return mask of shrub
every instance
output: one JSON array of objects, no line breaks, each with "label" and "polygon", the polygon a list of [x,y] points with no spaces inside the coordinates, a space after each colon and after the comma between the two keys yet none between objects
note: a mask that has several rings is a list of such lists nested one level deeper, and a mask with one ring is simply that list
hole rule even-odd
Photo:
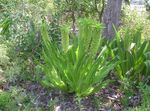
[{"label": "shrub", "polygon": [[[45,75],[43,82],[43,84],[49,87],[57,88],[67,92],[70,93],[76,93],[77,96],[86,96],[99,90],[104,86],[107,85],[108,81],[103,81],[103,80],[107,75],[110,70],[114,68],[115,62],[107,62],[108,52],[107,48],[101,44],[102,39],[100,39],[100,30],[102,29],[102,25],[94,21],[86,19],[84,19],[79,21],[79,32],[78,37],[75,37],[73,42],[70,46],[69,41],[69,30],[66,26],[62,28],[61,32],[62,36],[62,47],[61,49],[56,46],[50,39],[47,32],[46,24],[44,23],[43,22],[42,33],[42,37],[44,46],[43,48],[43,52],[42,59],[44,60],[44,64],[41,65]],[[101,50],[99,54],[96,53],[98,49],[100,45]]]},{"label": "shrub", "polygon": [[[12,57],[11,56],[12,52],[10,55],[9,50],[13,49],[8,45],[10,43],[6,42],[8,43],[5,42],[5,44],[0,44],[0,53],[1,51],[0,56],[0,72],[1,80],[0,78],[1,82],[0,83],[8,80],[11,81],[15,81],[16,77],[19,75],[20,75],[21,70],[20,63],[18,66],[16,59]],[[11,59],[13,58],[14,60]]]},{"label": "shrub", "polygon": [[7,46],[3,44],[0,44],[0,78],[1,82],[0,83],[3,81],[4,83],[5,79],[2,78],[2,75],[6,69],[8,64],[10,63],[9,59],[10,59],[7,54]]},{"label": "shrub", "polygon": [[122,17],[122,24],[120,28],[122,31],[122,29],[124,30],[125,28],[129,28],[131,29],[132,27],[132,31],[137,29],[134,27],[137,27],[139,25],[143,28],[142,32],[143,38],[141,39],[145,39],[150,40],[150,26],[149,28],[150,20],[146,18],[148,17],[148,16],[147,12],[140,12],[140,13],[136,10],[131,11],[130,5],[129,7],[127,6],[126,5],[123,9],[123,11],[125,15],[123,16]]},{"label": "shrub", "polygon": [[3,45],[5,44],[0,44],[0,53],[1,51],[0,56],[0,66],[6,66],[9,62],[9,58],[7,54],[7,46]]}]

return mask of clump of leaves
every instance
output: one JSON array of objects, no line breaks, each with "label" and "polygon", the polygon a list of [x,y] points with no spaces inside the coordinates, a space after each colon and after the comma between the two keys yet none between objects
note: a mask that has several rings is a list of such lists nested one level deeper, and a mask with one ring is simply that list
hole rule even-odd
[{"label": "clump of leaves", "polygon": [[[108,51],[106,46],[102,46],[101,42],[102,40],[100,37],[101,30],[103,26],[95,21],[87,19],[83,19],[79,21],[79,32],[78,37],[75,37],[73,43],[69,45],[69,29],[66,27],[62,27],[61,33],[62,35],[62,45],[61,49],[56,46],[49,37],[47,31],[46,25],[47,24],[43,23],[42,32],[41,30],[43,42],[44,45],[42,59],[44,60],[44,64],[41,65],[45,75],[43,82],[45,85],[51,87],[60,89],[69,93],[74,93],[78,96],[86,96],[99,90],[108,84],[108,80],[104,81],[103,80],[107,75],[110,70],[114,67],[115,63],[113,62],[109,62],[107,61],[108,55]],[[99,54],[96,56],[97,51],[99,46],[100,46],[101,50]]]},{"label": "clump of leaves", "polygon": [[143,77],[148,77],[147,72],[149,68],[148,67],[148,61],[146,62],[145,54],[148,52],[149,52],[150,46],[150,42],[145,40],[143,42],[142,37],[142,27],[138,26],[135,31],[130,30],[132,29],[127,28],[123,33],[123,38],[118,31],[117,35],[116,33],[116,39],[112,42],[111,47],[111,51],[112,57],[117,57],[118,59],[121,63],[116,66],[115,69],[117,77],[123,82],[124,80],[128,80],[128,81],[133,83],[137,83],[141,81],[143,81]]}]

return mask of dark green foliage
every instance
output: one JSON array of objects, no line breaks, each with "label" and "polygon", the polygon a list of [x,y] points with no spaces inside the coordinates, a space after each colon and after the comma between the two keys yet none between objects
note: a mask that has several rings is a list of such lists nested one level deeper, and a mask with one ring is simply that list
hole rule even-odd
[{"label": "dark green foliage", "polygon": [[0,111],[7,111],[7,106],[9,103],[11,99],[10,93],[6,92],[0,92]]}]

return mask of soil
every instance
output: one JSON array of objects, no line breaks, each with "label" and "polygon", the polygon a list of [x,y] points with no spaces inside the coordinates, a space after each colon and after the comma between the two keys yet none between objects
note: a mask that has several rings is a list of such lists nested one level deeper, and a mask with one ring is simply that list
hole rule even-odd
[{"label": "soil", "polygon": [[[127,103],[125,106],[123,99],[125,94],[120,90],[119,85],[113,84],[103,89],[99,92],[95,94],[81,99],[77,98],[74,94],[65,94],[65,93],[58,90],[56,90],[45,88],[38,83],[32,82],[28,81],[30,82],[21,83],[20,86],[25,89],[26,94],[30,94],[30,95],[35,98],[32,101],[33,106],[37,107],[41,107],[45,109],[45,111],[47,111],[50,107],[55,111],[121,111],[125,108],[123,107],[135,107],[139,105],[140,105],[141,97],[139,93],[136,93],[135,95],[129,96],[127,99],[126,97]],[[9,90],[9,88],[12,84],[13,83],[8,83],[0,86],[1,90]]]}]

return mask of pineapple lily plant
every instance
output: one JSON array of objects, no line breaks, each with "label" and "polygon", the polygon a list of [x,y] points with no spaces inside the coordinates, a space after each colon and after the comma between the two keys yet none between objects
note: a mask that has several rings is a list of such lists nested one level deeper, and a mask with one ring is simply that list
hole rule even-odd
[{"label": "pineapple lily plant", "polygon": [[[102,46],[101,41],[102,43],[102,39],[100,36],[102,28],[103,28],[102,25],[95,21],[88,19],[83,19],[78,22],[79,31],[78,35],[74,39],[72,43],[70,45],[69,34],[69,28],[65,26],[62,27],[61,32],[61,48],[59,48],[52,42],[50,36],[49,38],[48,34],[45,22],[44,24],[43,22],[42,31],[41,29],[43,44],[44,44],[43,49],[42,59],[44,60],[44,64],[41,64],[44,74],[45,72],[45,76],[43,79],[43,84],[49,87],[56,88],[64,91],[68,93],[74,93],[78,96],[86,96],[98,91],[109,83],[109,81],[103,79],[108,75],[109,71],[113,69],[116,63],[115,61],[108,62],[108,57],[109,55],[108,50],[106,46]],[[100,51],[97,55],[97,52],[100,47]]]},{"label": "pineapple lily plant", "polygon": [[118,31],[117,33],[116,31],[116,38],[109,44],[111,52],[112,58],[116,58],[117,57],[120,62],[115,68],[115,73],[119,80],[124,83],[127,81],[136,84],[143,81],[142,79],[148,77],[150,72],[149,70],[150,68],[150,47],[150,41],[142,39],[142,27],[138,26],[133,29],[135,30],[128,28],[124,31],[123,38]]}]

